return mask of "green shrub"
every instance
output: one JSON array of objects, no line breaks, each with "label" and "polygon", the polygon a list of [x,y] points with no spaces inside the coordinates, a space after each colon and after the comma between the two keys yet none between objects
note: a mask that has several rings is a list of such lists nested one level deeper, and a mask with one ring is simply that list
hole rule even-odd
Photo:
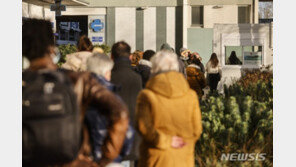
[{"label": "green shrub", "polygon": [[109,52],[110,54],[111,50],[110,46],[103,44],[101,45],[94,45],[94,47],[99,47],[103,49],[104,51],[104,53],[108,54]]},{"label": "green shrub", "polygon": [[61,45],[58,47],[60,52],[61,57],[60,58],[59,63],[58,61],[58,66],[60,66],[64,63],[66,62],[66,55],[76,52],[77,52],[77,47],[74,45],[66,44],[68,45]]},{"label": "green shrub", "polygon": [[[211,95],[205,100],[201,104],[203,132],[199,140],[196,145],[196,159],[197,165],[201,167],[214,166],[272,166],[273,154],[273,88],[272,72],[265,72],[261,74],[257,72],[249,72],[237,82],[229,87],[225,87],[225,95],[221,95],[215,94]],[[238,161],[221,161],[220,158],[222,153],[266,153],[266,161],[248,161],[244,162]]]},{"label": "green shrub", "polygon": [[[58,47],[61,55],[60,59],[58,63],[58,66],[60,66],[64,63],[66,62],[66,55],[71,54],[77,52],[77,47],[74,45],[68,44],[66,45],[61,45]],[[111,48],[107,45],[104,44],[100,45],[94,45],[94,47],[99,47],[103,49],[106,54],[110,53],[111,52]]]}]

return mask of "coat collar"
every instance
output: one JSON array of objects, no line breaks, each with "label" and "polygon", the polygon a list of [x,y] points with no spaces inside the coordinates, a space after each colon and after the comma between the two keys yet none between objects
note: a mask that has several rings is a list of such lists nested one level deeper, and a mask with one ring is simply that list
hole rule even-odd
[{"label": "coat collar", "polygon": [[145,65],[151,68],[152,67],[152,63],[150,61],[143,59],[142,58],[139,62],[140,65]]},{"label": "coat collar", "polygon": [[198,65],[192,64],[191,64],[186,67],[191,67],[201,70],[201,69]]},{"label": "coat collar", "polygon": [[125,57],[118,57],[120,58],[116,58],[114,61],[114,68],[112,69],[123,68],[131,68],[131,60],[130,62],[129,58]]}]

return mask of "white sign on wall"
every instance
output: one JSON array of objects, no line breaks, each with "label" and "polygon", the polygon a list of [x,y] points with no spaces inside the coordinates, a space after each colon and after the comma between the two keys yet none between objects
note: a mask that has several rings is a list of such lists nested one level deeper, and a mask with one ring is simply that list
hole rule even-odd
[{"label": "white sign on wall", "polygon": [[105,37],[106,37],[105,34],[106,24],[105,19],[105,15],[89,15],[88,18],[88,36],[94,45],[97,44],[102,45],[100,44],[104,44],[106,40]]},{"label": "white sign on wall", "polygon": [[261,65],[262,63],[262,52],[244,52],[244,65]]}]

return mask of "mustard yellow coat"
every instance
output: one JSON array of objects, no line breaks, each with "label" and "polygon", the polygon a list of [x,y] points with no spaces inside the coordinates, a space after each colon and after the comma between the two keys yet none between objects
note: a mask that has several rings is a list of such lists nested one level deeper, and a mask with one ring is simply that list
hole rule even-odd
[{"label": "mustard yellow coat", "polygon": [[[194,167],[194,147],[196,142],[199,138],[202,131],[201,113],[199,106],[198,98],[195,91],[190,88],[187,81],[181,73],[171,71],[169,72],[159,74],[151,78],[146,84],[146,88],[141,91],[137,99],[136,113],[137,121],[137,128],[142,137],[142,142],[140,146],[140,157],[138,167]],[[171,147],[171,138],[176,135],[183,138],[187,144],[184,148],[176,149]]]}]

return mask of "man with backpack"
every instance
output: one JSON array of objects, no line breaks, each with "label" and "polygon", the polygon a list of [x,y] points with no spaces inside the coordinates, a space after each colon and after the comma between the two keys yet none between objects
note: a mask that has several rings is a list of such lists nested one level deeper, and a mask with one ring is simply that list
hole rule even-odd
[{"label": "man with backpack", "polygon": [[[22,148],[23,166],[63,166],[72,167],[105,166],[116,158],[119,154],[121,150],[129,123],[127,107],[112,93],[99,83],[90,73],[82,72],[78,73],[73,71],[59,70],[53,61],[54,55],[54,39],[50,21],[34,19],[29,19],[24,22],[22,29],[22,41],[23,45],[22,49],[23,55],[29,59],[30,63],[29,69],[23,72],[22,91],[23,91],[22,100],[22,132]],[[99,110],[104,111],[106,116],[110,121],[107,132],[108,136],[104,142],[102,149],[102,158],[97,164],[89,158],[91,151],[89,143],[89,133],[84,122],[86,110],[89,105],[91,105]]]}]

